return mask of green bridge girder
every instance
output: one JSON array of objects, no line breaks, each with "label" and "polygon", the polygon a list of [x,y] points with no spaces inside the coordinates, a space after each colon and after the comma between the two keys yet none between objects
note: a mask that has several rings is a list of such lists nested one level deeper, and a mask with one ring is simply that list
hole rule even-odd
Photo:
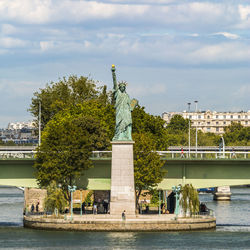
[{"label": "green bridge girder", "polygon": [[[199,188],[224,186],[245,185],[250,184],[250,159],[213,159],[209,160],[193,159],[168,159],[164,166],[164,170],[167,172],[162,182],[158,186],[159,189],[170,190],[174,185],[192,183],[194,187]],[[38,187],[35,178],[34,159],[21,159],[17,160],[0,160],[0,185],[4,185],[26,187]],[[93,190],[110,190],[111,162],[110,157],[105,159],[94,159],[94,167],[86,171],[79,179],[76,184],[78,188]]]}]

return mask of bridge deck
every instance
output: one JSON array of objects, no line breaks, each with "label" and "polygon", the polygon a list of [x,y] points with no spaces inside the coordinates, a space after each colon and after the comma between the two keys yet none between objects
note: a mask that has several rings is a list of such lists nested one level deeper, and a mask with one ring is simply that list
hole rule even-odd
[{"label": "bridge deck", "polygon": [[[192,183],[197,188],[211,187],[229,185],[231,186],[236,185],[243,185],[250,184],[250,159],[171,159],[167,159],[164,166],[164,170],[167,172],[162,182],[159,184],[158,188],[167,190],[171,189],[173,185]],[[27,187],[37,187],[35,176],[34,159],[6,159],[4,160],[0,160],[0,185],[7,185]],[[84,172],[77,184],[78,188],[94,190],[110,190],[111,162],[111,158],[105,157],[107,158],[94,158],[94,167]]]}]

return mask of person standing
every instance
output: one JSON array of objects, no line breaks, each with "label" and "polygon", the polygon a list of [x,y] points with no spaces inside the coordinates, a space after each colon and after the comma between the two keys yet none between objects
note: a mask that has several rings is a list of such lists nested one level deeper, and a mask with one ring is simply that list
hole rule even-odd
[{"label": "person standing", "polygon": [[36,211],[38,214],[39,210],[39,200],[36,205]]},{"label": "person standing", "polygon": [[33,213],[35,208],[33,203],[31,206],[31,213]]},{"label": "person standing", "polygon": [[126,220],[126,216],[125,211],[126,213],[125,209],[122,213],[122,220],[125,221]]}]

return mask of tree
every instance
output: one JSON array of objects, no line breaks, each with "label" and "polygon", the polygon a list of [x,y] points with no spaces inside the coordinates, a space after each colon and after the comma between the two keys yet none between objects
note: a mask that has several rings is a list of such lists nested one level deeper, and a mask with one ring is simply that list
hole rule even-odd
[{"label": "tree", "polygon": [[149,137],[155,142],[155,146],[157,150],[165,150],[167,146],[167,142],[166,138],[167,136],[167,132],[165,128],[164,127],[165,121],[159,116],[157,116],[151,115],[145,112],[144,107],[138,106],[133,110],[132,114],[133,126],[133,133],[146,133],[148,137]]},{"label": "tree", "polygon": [[166,172],[164,172],[162,168],[164,164],[164,162],[161,158],[159,154],[155,150],[156,146],[154,141],[145,133],[136,133],[133,137],[135,141],[134,150],[134,176],[135,180],[136,198],[136,205],[139,209],[139,198],[143,190],[148,190],[152,189],[158,185],[162,180]]},{"label": "tree", "polygon": [[[65,193],[67,199],[69,200],[68,185],[73,185],[76,179],[80,177],[84,170],[89,169],[93,165],[90,159],[93,150],[105,150],[109,145],[109,137],[104,125],[105,123],[101,121],[94,116],[89,114],[91,111],[94,115],[97,111],[91,108],[87,105],[78,105],[67,110],[64,110],[55,115],[53,119],[49,121],[44,130],[42,136],[42,143],[38,150],[35,165],[36,170],[37,168],[37,178],[38,182],[41,187],[47,187],[54,180],[58,186],[59,183]],[[95,104],[91,103],[93,107]]]},{"label": "tree", "polygon": [[189,125],[189,119],[185,119],[180,115],[174,115],[171,119],[169,124],[167,125],[167,129],[171,131],[178,132],[188,131]]},{"label": "tree", "polygon": [[235,123],[235,122],[233,123],[227,127],[226,127],[224,136],[225,142],[228,145],[250,145],[250,127],[244,127],[239,123]]},{"label": "tree", "polygon": [[56,208],[58,212],[63,212],[67,203],[66,198],[65,200],[64,194],[61,188],[57,187],[56,182],[54,181],[52,181],[50,185],[47,188],[47,196],[45,199],[45,209],[47,212],[51,212],[53,213]]},{"label": "tree", "polygon": [[35,92],[29,110],[34,117],[37,118],[39,113],[39,101],[41,104],[42,113],[41,116],[41,121],[42,129],[45,128],[46,124],[59,112],[64,109],[75,105],[80,104],[86,101],[99,99],[99,101],[106,105],[111,102],[111,94],[106,92],[106,85],[98,89],[94,81],[86,77],[82,76],[78,77],[73,75],[68,78],[68,79],[64,77],[57,82],[52,82],[46,85],[45,89],[40,89],[40,91]]},{"label": "tree", "polygon": [[181,194],[180,205],[182,206],[184,213],[185,217],[187,213],[188,210],[190,212],[190,216],[192,216],[194,214],[199,212],[199,204],[200,204],[199,200],[199,196],[197,190],[191,185],[193,184],[187,184],[181,188]]}]

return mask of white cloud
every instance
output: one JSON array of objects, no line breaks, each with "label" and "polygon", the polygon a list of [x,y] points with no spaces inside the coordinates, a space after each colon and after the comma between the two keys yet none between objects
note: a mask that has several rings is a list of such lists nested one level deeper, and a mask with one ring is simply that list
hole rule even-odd
[{"label": "white cloud", "polygon": [[214,35],[221,35],[227,38],[232,39],[237,39],[241,37],[239,36],[238,35],[227,32],[218,32],[213,34]]},{"label": "white cloud", "polygon": [[44,51],[54,48],[55,44],[54,46],[54,41],[40,41],[40,47],[42,51]]},{"label": "white cloud", "polygon": [[1,30],[2,34],[8,35],[16,33],[17,31],[16,27],[10,24],[2,24]]},{"label": "white cloud", "polygon": [[238,5],[240,6],[238,6],[241,19],[244,20],[244,21],[249,19],[250,17],[250,6]]},{"label": "white cloud", "polygon": [[11,21],[16,21],[31,24],[41,24],[66,22],[69,23],[85,23],[88,21],[108,20],[113,21],[113,26],[122,23],[127,26],[136,25],[144,26],[146,24],[155,27],[156,23],[160,27],[166,26],[170,28],[187,29],[194,31],[195,27],[203,31],[205,26],[213,30],[217,28],[241,25],[249,19],[250,6],[246,5],[241,5],[237,8],[234,4],[229,4],[212,2],[182,1],[167,1],[159,0],[155,1],[151,0],[137,1],[111,1],[107,2],[93,1],[45,0],[1,0],[0,5],[0,20]]},{"label": "white cloud", "polygon": [[28,43],[28,42],[17,38],[7,37],[1,37],[0,40],[0,46],[4,48],[11,48],[22,47],[26,47]]}]

